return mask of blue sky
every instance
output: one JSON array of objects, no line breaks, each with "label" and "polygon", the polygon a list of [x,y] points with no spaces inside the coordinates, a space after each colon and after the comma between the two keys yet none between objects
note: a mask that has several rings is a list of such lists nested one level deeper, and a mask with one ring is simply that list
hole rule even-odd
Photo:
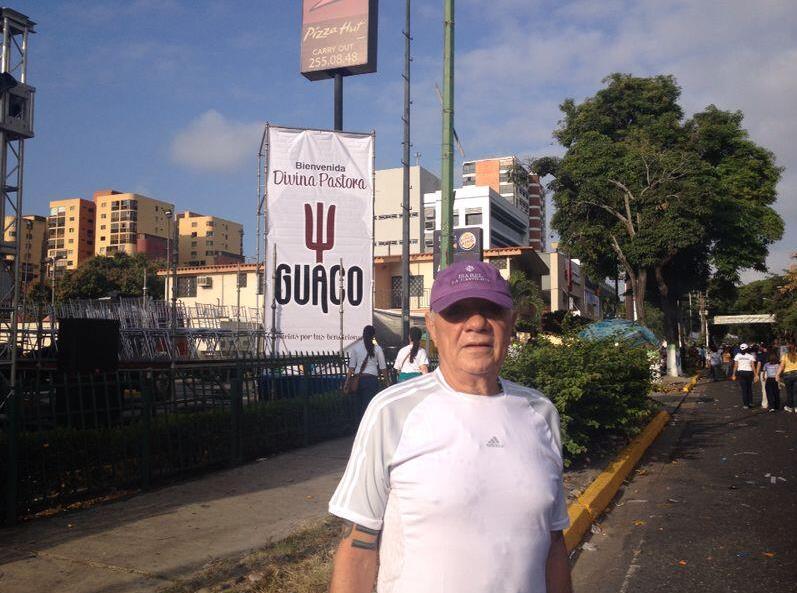
[{"label": "blue sky", "polygon": [[[308,82],[298,72],[300,13],[299,0],[217,1],[142,0],[62,1],[21,1],[10,5],[39,23],[31,44],[29,80],[36,88],[36,137],[26,144],[25,213],[45,213],[49,199],[90,196],[95,189],[111,187],[175,202],[177,206],[244,222],[247,252],[253,253],[258,142],[265,121],[293,126],[330,128],[332,124],[332,82]],[[789,253],[797,249],[797,57],[797,4],[787,0],[690,0],[591,1],[557,2],[530,0],[457,0],[456,125],[468,159],[511,153],[529,157],[561,152],[550,136],[559,118],[558,106],[566,96],[580,100],[597,92],[605,75],[618,70],[639,75],[674,73],[683,89],[682,103],[689,114],[713,103],[724,109],[742,109],[752,139],[774,151],[784,171],[777,208],[787,223],[785,238],[773,247],[769,263],[774,272],[786,267]],[[377,132],[377,168],[400,166],[404,1],[381,0],[378,73],[345,79],[345,129]],[[442,1],[414,0],[413,143],[423,166],[440,174],[440,111],[433,84],[442,76]]]}]

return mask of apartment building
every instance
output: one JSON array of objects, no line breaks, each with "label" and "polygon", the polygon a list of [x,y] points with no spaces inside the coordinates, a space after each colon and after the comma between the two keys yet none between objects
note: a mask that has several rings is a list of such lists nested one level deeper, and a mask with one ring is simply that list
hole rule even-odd
[{"label": "apartment building", "polygon": [[91,201],[80,198],[67,198],[67,199],[51,201],[49,213],[47,220],[47,257],[51,266],[54,261],[56,277],[62,275],[65,271],[77,269],[84,262],[94,256],[95,230],[95,204]]},{"label": "apartment building", "polygon": [[133,193],[124,193],[111,189],[96,191],[93,199],[96,207],[95,255],[111,256],[116,253],[125,253],[129,255],[141,253],[153,259],[166,259],[167,243],[171,226],[171,218],[175,212],[174,204]]},{"label": "apartment building", "polygon": [[[47,229],[47,220],[44,216],[32,215],[23,215],[22,230],[20,242],[20,259],[22,266],[20,271],[21,285],[26,290],[40,282],[43,271],[43,262],[45,256]],[[4,223],[4,239],[8,244],[16,240],[17,231],[14,227],[14,217],[6,215]]]},{"label": "apartment building", "polygon": [[[403,199],[403,167],[375,171],[374,229],[374,256],[400,255],[402,251],[403,217],[402,209]],[[428,193],[432,193],[440,189],[440,180],[432,173],[420,166],[412,166],[410,170],[410,231],[409,242],[411,255],[431,250],[431,246],[427,247],[424,242],[423,196]]]},{"label": "apartment building", "polygon": [[180,265],[189,266],[210,266],[234,263],[243,259],[243,225],[238,223],[214,216],[200,214],[190,211],[186,211],[178,214],[178,222],[179,244],[178,261]]},{"label": "apartment building", "polygon": [[546,218],[544,194],[538,175],[534,174],[515,156],[500,157],[463,162],[463,186],[488,186],[519,209],[529,216],[529,245],[539,252],[545,251],[545,238]]},{"label": "apartment building", "polygon": [[[455,189],[453,221],[454,228],[471,227],[480,227],[482,231],[484,249],[491,249],[503,247],[528,245],[528,214],[505,199],[488,186],[468,186]],[[434,243],[434,230],[441,230],[441,191],[424,195],[424,239],[427,250],[432,251]]]}]

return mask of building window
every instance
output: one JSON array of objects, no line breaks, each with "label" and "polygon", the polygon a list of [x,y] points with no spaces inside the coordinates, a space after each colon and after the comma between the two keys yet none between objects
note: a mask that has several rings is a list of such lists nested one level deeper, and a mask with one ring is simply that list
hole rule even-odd
[{"label": "building window", "polygon": [[475,179],[473,178],[465,178],[462,183],[463,187],[468,186],[474,186],[475,184]]},{"label": "building window", "polygon": [[106,225],[100,225],[100,230],[104,230],[106,229]]},{"label": "building window", "polygon": [[197,245],[197,241],[191,241],[191,247],[196,247]]},{"label": "building window", "polygon": [[480,225],[482,222],[482,213],[480,208],[470,208],[466,209],[465,216],[465,226]]},{"label": "building window", "polygon": [[243,288],[247,286],[247,273],[243,272],[239,273],[238,274],[238,285],[237,283],[238,288]]},{"label": "building window", "polygon": [[197,222],[192,222],[191,225],[192,228],[196,228],[197,226]]},{"label": "building window", "polygon": [[197,237],[197,232],[192,232],[191,235],[191,237]]},{"label": "building window", "polygon": [[197,277],[178,277],[176,286],[178,298],[191,297],[196,297],[197,291]]},{"label": "building window", "polygon": [[106,213],[101,213],[100,218],[102,219],[106,219],[107,217]]},{"label": "building window", "polygon": [[264,274],[262,270],[256,273],[257,283],[257,294],[260,295],[264,294]]},{"label": "building window", "polygon": [[[391,308],[397,309],[402,307],[401,299],[402,277],[400,276],[391,276]],[[420,275],[416,276],[410,276],[409,281],[409,296],[413,298],[419,298],[424,296],[424,277]]]},{"label": "building window", "polygon": [[435,228],[435,208],[424,208],[424,226],[425,230],[433,231]]},{"label": "building window", "polygon": [[463,164],[463,174],[468,174],[475,173],[475,162],[468,162]]}]

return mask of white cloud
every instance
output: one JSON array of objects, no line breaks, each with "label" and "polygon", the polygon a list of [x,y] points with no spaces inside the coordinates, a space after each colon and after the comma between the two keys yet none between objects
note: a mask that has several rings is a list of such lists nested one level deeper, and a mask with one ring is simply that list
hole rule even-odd
[{"label": "white cloud", "polygon": [[[689,115],[713,103],[722,109],[743,111],[751,139],[776,153],[777,163],[786,168],[775,207],[787,224],[783,239],[772,247],[768,263],[774,273],[787,266],[789,254],[797,248],[797,143],[797,114],[793,108],[797,95],[797,7],[790,0],[763,0],[754,4],[746,0],[607,0],[597,12],[595,2],[580,1],[543,7],[537,2],[529,2],[525,11],[521,0],[497,0],[489,5],[490,33],[457,54],[457,126],[464,143],[483,153],[544,151],[560,116],[557,106],[566,96],[581,100],[601,88],[600,80],[611,72],[625,72],[637,75],[674,74],[683,90],[681,103]],[[482,3],[466,0],[466,6]]]},{"label": "white cloud", "polygon": [[237,170],[245,164],[254,161],[263,129],[263,124],[256,122],[238,122],[231,120],[214,110],[209,110],[192,121],[182,130],[175,135],[171,145],[171,156],[174,162],[197,170],[211,172],[229,172]]}]

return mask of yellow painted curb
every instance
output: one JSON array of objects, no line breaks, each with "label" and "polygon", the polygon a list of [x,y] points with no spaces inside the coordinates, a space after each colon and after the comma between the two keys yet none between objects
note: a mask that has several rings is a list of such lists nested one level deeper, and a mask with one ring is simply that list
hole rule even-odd
[{"label": "yellow painted curb", "polygon": [[[582,495],[568,507],[570,526],[563,532],[568,552],[578,545],[593,523],[610,503],[626,478],[639,461],[646,450],[653,442],[670,419],[670,414],[662,409],[646,427],[589,486]],[[696,384],[696,376],[692,379]]]},{"label": "yellow painted curb", "polygon": [[694,387],[697,383],[699,375],[700,374],[695,374],[690,380],[688,384],[681,389],[685,393],[689,393]]}]

